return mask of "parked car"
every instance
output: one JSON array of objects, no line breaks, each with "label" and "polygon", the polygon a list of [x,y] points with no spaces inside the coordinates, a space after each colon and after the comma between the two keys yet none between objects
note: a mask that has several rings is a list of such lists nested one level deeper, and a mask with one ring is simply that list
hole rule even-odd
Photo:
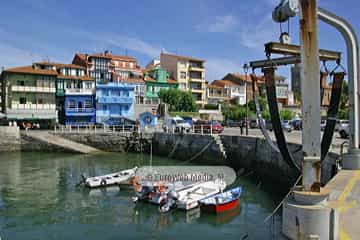
[{"label": "parked car", "polygon": [[211,133],[218,134],[223,132],[224,128],[219,122],[215,121],[206,121],[200,120],[193,124],[194,128],[194,132],[197,133],[203,133],[207,134]]},{"label": "parked car", "polygon": [[349,120],[337,120],[337,122],[335,126],[335,131],[339,131],[341,129],[345,129],[343,128],[348,127],[349,123]]},{"label": "parked car", "polygon": [[254,120],[250,120],[249,125],[249,126],[251,129],[258,128],[259,127],[258,120],[256,119],[252,119]]},{"label": "parked car", "polygon": [[190,124],[190,126],[192,126],[194,121],[192,117],[190,117],[184,116],[186,117],[182,117],[185,122]]},{"label": "parked car", "polygon": [[349,124],[348,124],[341,126],[338,131],[341,138],[346,139],[350,138],[349,137]]},{"label": "parked car", "polygon": [[294,129],[293,128],[290,124],[290,121],[284,120],[282,121],[281,122],[282,129],[288,132],[290,132]]},{"label": "parked car", "polygon": [[180,117],[174,117],[165,119],[163,124],[163,128],[165,132],[190,132],[191,130],[191,125],[182,118]]}]

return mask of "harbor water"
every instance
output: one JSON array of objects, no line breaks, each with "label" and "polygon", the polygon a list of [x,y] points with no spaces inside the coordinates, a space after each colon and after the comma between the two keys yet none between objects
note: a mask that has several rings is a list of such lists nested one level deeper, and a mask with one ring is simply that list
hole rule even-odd
[{"label": "harbor water", "polygon": [[[203,214],[197,209],[190,212],[175,210],[166,214],[159,213],[157,206],[144,203],[134,204],[131,199],[133,195],[132,189],[115,187],[91,190],[77,186],[82,173],[88,176],[100,175],[117,171],[135,166],[145,166],[149,164],[149,156],[128,154],[112,153],[92,156],[52,153],[0,153],[0,239],[4,240],[27,239],[97,239],[205,239],[276,239],[272,224],[263,224],[264,220],[274,209],[284,195],[275,187],[269,187],[256,181],[248,176],[239,177],[235,184],[243,187],[240,208],[220,215]],[[153,156],[152,165],[177,165],[178,161]]]}]

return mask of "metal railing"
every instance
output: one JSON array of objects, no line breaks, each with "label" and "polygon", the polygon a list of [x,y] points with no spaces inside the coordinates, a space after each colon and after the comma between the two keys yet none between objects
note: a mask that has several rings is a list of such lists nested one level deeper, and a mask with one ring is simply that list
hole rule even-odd
[{"label": "metal railing", "polygon": [[80,125],[56,125],[54,128],[54,132],[55,134],[59,133],[63,134],[64,133],[76,133],[81,134],[81,133],[85,134],[110,133],[119,134],[123,133],[124,134],[133,133],[135,132],[140,133],[141,129],[138,125],[104,125],[100,126],[96,125],[84,125],[78,124]]},{"label": "metal railing", "polygon": [[211,125],[207,124],[201,125],[194,125],[189,128],[179,127],[165,127],[160,124],[153,126],[148,126],[142,127],[138,125],[101,125],[103,126],[95,125],[87,125],[85,122],[84,124],[72,125],[56,125],[54,128],[54,133],[57,134],[71,133],[86,134],[99,134],[104,133],[123,134],[127,134],[136,132],[139,133],[149,133],[162,132],[176,134],[186,134],[209,135],[214,135],[221,134],[222,130],[215,129]]}]

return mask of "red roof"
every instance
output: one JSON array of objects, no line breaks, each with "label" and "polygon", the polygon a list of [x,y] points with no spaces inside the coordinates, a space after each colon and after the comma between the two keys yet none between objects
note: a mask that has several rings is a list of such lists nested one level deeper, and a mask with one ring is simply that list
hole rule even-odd
[{"label": "red roof", "polygon": [[33,63],[36,64],[48,66],[54,66],[60,68],[64,67],[68,68],[72,68],[85,70],[85,67],[74,64],[68,64],[60,63],[44,62],[37,62]]},{"label": "red roof", "polygon": [[[157,81],[154,79],[148,76],[146,77],[145,78],[145,82],[152,82],[156,83]],[[170,84],[177,84],[179,83],[175,80],[171,79],[167,79],[167,83]]]},{"label": "red roof", "polygon": [[40,69],[36,69],[32,66],[24,66],[20,67],[11,68],[4,70],[4,72],[15,73],[31,74],[36,75],[46,75],[57,76],[58,74],[56,71],[52,70]]}]

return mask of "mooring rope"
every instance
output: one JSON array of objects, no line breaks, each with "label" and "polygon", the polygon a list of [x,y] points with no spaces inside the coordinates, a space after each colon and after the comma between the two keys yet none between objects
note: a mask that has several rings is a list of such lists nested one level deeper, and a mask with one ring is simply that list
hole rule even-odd
[{"label": "mooring rope", "polygon": [[172,157],[176,150],[178,145],[182,139],[183,138],[181,138],[177,140],[173,147],[172,151],[169,153],[168,158],[172,158]]},{"label": "mooring rope", "polygon": [[206,150],[215,140],[213,139],[208,142],[210,143],[208,143],[203,147],[201,151],[194,155],[190,160],[183,162],[180,163],[182,164],[188,163],[194,160],[200,156],[205,150],[206,152]]}]

